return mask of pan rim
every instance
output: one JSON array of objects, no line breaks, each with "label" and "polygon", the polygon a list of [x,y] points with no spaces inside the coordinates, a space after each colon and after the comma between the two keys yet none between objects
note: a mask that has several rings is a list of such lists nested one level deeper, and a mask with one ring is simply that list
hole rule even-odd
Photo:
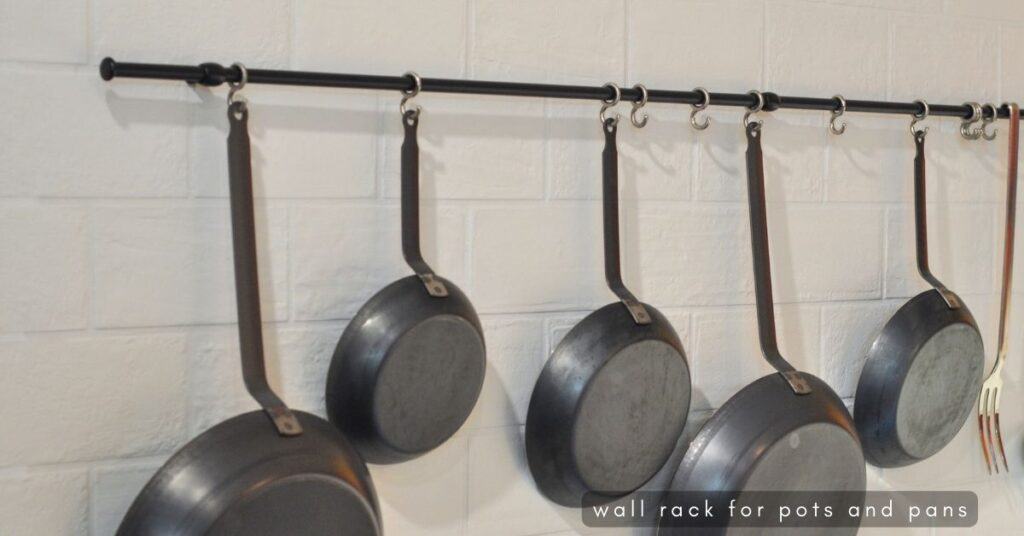
[{"label": "pan rim", "polygon": [[[745,455],[758,451],[762,454],[795,430],[814,424],[826,424],[846,432],[858,452],[862,452],[861,443],[846,406],[831,387],[815,375],[804,372],[804,376],[813,383],[814,391],[808,395],[796,395],[789,389],[788,385],[777,372],[771,372],[747,384],[735,393],[715,411],[703,425],[691,441],[670,483],[670,491],[742,491],[762,455],[736,458],[747,463],[733,463],[730,467],[734,470],[714,472],[724,476],[710,486],[694,488],[690,484],[696,470],[705,459],[705,453],[717,435],[732,422],[732,416],[749,409],[764,390],[770,388],[771,396],[809,397],[815,403],[807,408],[821,410],[805,415],[800,421],[778,429],[779,419],[763,421],[764,425],[755,432],[747,435],[750,440],[740,453]],[[842,408],[838,418],[824,409],[824,405],[834,405]],[[756,443],[769,441],[766,449],[754,449]],[[861,455],[859,466],[864,467],[864,459]],[[723,460],[708,463],[725,464]],[[775,431],[766,436],[763,431]],[[743,472],[734,469],[742,465]],[[662,528],[659,524],[658,535]]]},{"label": "pan rim", "polygon": [[[394,464],[419,457],[441,446],[456,434],[451,434],[435,446],[424,449],[410,449],[393,444],[381,433],[374,409],[376,399],[375,392],[382,372],[400,340],[411,330],[427,321],[441,317],[455,317],[472,329],[479,347],[480,374],[473,379],[475,384],[473,403],[463,417],[455,433],[467,422],[481,395],[487,367],[487,345],[480,319],[467,295],[455,284],[443,277],[434,276],[448,287],[448,296],[441,298],[430,297],[423,288],[420,278],[414,274],[396,279],[379,290],[368,299],[345,327],[334,348],[325,382],[325,401],[330,422],[345,434],[364,458],[372,464]],[[387,318],[387,324],[370,329],[366,326],[381,318]],[[388,314],[401,309],[402,315]]]},{"label": "pan rim", "polygon": [[[380,532],[382,520],[375,487],[365,463],[353,445],[325,419],[305,411],[293,409],[293,413],[302,421],[304,433],[295,437],[274,436],[274,442],[298,448],[294,451],[263,459],[258,459],[233,475],[229,480],[217,479],[216,486],[208,488],[200,499],[188,499],[190,506],[183,515],[175,516],[181,520],[195,519],[196,512],[209,502],[209,497],[245,476],[275,465],[283,459],[321,459],[338,455],[352,471],[346,472],[332,464],[338,473],[327,473],[309,470],[290,473],[273,481],[300,476],[320,476],[342,485],[352,494],[370,506],[369,514]],[[173,487],[173,480],[181,471],[210,459],[209,452],[222,449],[223,445],[219,440],[234,428],[246,428],[254,421],[261,426],[271,426],[263,410],[254,410],[234,415],[215,424],[192,438],[179,448],[156,470],[136,496],[123,517],[115,535],[126,536],[125,530],[138,530],[140,524],[154,517],[146,513],[156,508],[166,511],[159,503],[166,502],[168,493],[160,493]],[[322,445],[314,445],[308,433],[324,439],[333,447],[331,451],[325,451]],[[235,493],[228,506],[244,499],[244,493]],[[224,508],[217,515],[210,518],[211,526],[228,508]],[[365,487],[361,488],[353,485],[352,479]],[[244,446],[252,446],[256,442],[246,442]]]}]

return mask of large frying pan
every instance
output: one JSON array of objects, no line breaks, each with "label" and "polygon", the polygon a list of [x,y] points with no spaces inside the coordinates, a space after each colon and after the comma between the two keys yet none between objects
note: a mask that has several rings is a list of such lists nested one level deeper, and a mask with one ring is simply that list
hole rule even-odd
[{"label": "large frying pan", "polygon": [[341,336],[332,359],[326,383],[326,402],[329,419],[351,440],[362,455],[371,463],[396,463],[417,457],[439,446],[459,429],[471,412],[481,391],[486,367],[483,331],[477,315],[467,296],[453,283],[435,274],[422,257],[419,239],[419,155],[417,132],[420,109],[406,109],[406,101],[417,93],[421,85],[419,77],[411,73],[416,88],[405,94],[401,107],[404,136],[401,163],[401,199],[402,243],[404,259],[416,274],[396,281],[378,292],[360,309]]},{"label": "large frying pan", "polygon": [[[727,401],[704,425],[692,442],[673,478],[671,491],[698,492],[716,500],[736,498],[749,491],[814,491],[861,492],[865,489],[866,471],[859,440],[849,413],[841,400],[827,384],[813,375],[796,370],[781,354],[778,347],[774,319],[761,141],[761,123],[754,121],[746,124],[747,149],[746,153],[750,222],[760,345],[765,360],[779,372],[765,376],[746,386]],[[671,518],[662,517],[658,533],[663,535],[702,534],[726,534],[728,527],[695,529],[673,526]],[[817,529],[823,534],[855,534],[858,527]]]},{"label": "large frying pan", "polygon": [[264,363],[256,256],[249,138],[247,130],[248,109],[243,101],[234,101],[229,107],[230,132],[228,142],[233,243],[242,368],[246,387],[263,409],[236,416],[209,429],[176,452],[148,482],[129,509],[116,534],[123,536],[156,535],[277,535],[284,534],[377,536],[382,531],[375,492],[367,468],[354,448],[337,429],[316,415],[288,409],[267,384]]},{"label": "large frying pan", "polygon": [[525,439],[529,468],[541,492],[563,506],[580,507],[584,493],[593,492],[587,503],[611,500],[635,490],[652,477],[668,459],[685,425],[690,401],[690,375],[682,344],[668,321],[656,308],[638,301],[622,282],[619,264],[617,118],[605,119],[602,109],[602,127],[606,138],[603,156],[603,190],[605,275],[611,289],[620,299],[593,312],[576,325],[558,345],[542,371],[532,393],[527,416]]},{"label": "large frying pan", "polygon": [[[896,467],[908,465],[932,456],[952,440],[969,418],[982,383],[984,356],[982,338],[974,317],[961,299],[938,280],[929,269],[926,200],[925,140],[927,129],[916,130],[911,126],[917,154],[914,161],[915,217],[918,268],[921,275],[933,288],[914,297],[892,316],[871,345],[857,388],[854,409],[854,417],[868,462],[881,467]],[[924,110],[916,119],[920,120],[927,116],[927,105],[922,102]]]}]

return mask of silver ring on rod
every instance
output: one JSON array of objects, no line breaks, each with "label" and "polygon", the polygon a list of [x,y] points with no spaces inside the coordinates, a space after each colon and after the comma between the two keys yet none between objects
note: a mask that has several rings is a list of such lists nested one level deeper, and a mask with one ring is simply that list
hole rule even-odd
[{"label": "silver ring on rod", "polygon": [[998,107],[991,103],[987,103],[982,106],[983,111],[985,107],[991,109],[992,113],[992,117],[987,117],[982,114],[982,126],[979,128],[981,137],[987,141],[991,141],[996,138],[998,131],[994,129],[990,132],[988,130],[989,125],[995,122],[998,116]]},{"label": "silver ring on rod", "polygon": [[702,87],[696,87],[693,91],[701,94],[702,98],[702,101],[696,104],[691,105],[692,109],[690,115],[690,125],[696,130],[701,131],[707,129],[711,123],[710,117],[704,115],[704,119],[701,123],[697,119],[698,113],[707,108],[710,104],[711,99],[708,90]]},{"label": "silver ring on rod", "polygon": [[245,99],[241,96],[237,96],[237,93],[243,89],[248,82],[248,72],[244,65],[236,62],[231,66],[240,70],[240,80],[237,82],[229,82],[229,89],[227,97],[227,102],[229,107],[237,102],[245,103]]},{"label": "silver ring on rod", "polygon": [[637,115],[648,102],[648,89],[642,84],[638,84],[633,87],[640,92],[640,98],[633,102],[630,116],[630,120],[634,127],[639,128],[643,128],[648,122],[649,118],[647,113],[643,113],[642,117],[638,120]]},{"label": "silver ring on rod", "polygon": [[763,93],[756,90],[748,91],[748,94],[756,97],[757,103],[752,107],[748,108],[746,112],[744,113],[742,122],[745,128],[755,125],[755,129],[760,129],[764,122],[760,120],[752,121],[750,119],[753,115],[763,110],[765,105],[765,99]]},{"label": "silver ring on rod", "polygon": [[837,135],[841,135],[846,131],[847,125],[845,121],[841,123],[837,122],[847,109],[847,102],[843,96],[838,94],[833,97],[838,103],[838,106],[831,112],[831,116],[829,124],[829,129],[832,134]]},{"label": "silver ring on rod", "polygon": [[422,110],[421,106],[416,106],[410,110],[407,106],[408,102],[419,94],[422,89],[422,80],[418,74],[410,70],[403,75],[412,79],[414,86],[410,89],[402,89],[403,96],[400,103],[400,112],[403,120],[410,122],[410,124],[418,118]]},{"label": "silver ring on rod", "polygon": [[602,100],[603,103],[599,114],[599,118],[602,126],[607,126],[609,122],[611,122],[610,126],[616,126],[620,118],[620,115],[616,113],[611,119],[606,116],[607,111],[617,105],[621,100],[621,89],[616,84],[609,82],[604,85],[603,87],[613,90],[613,96],[611,100],[605,99]]},{"label": "silver ring on rod", "polygon": [[928,103],[923,100],[915,100],[914,103],[918,104],[922,107],[922,111],[913,113],[913,118],[909,126],[911,134],[916,138],[919,136],[922,137],[926,135],[930,127],[925,127],[919,130],[915,128],[917,124],[926,119],[930,113],[930,109]]},{"label": "silver ring on rod", "polygon": [[976,102],[965,102],[964,104],[970,107],[971,111],[971,115],[967,118],[961,121],[960,129],[960,133],[963,138],[969,140],[976,140],[980,138],[981,134],[981,129],[971,127],[976,123],[983,118],[982,107]]}]

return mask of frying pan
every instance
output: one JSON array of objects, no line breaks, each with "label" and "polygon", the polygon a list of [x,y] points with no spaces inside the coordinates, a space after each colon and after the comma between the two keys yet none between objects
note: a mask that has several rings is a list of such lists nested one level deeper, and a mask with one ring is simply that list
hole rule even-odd
[{"label": "frying pan", "polygon": [[246,387],[263,409],[238,415],[207,430],[174,454],[148,482],[129,509],[117,532],[120,536],[157,535],[273,535],[286,534],[323,535],[340,533],[364,536],[381,535],[379,511],[373,484],[364,462],[342,434],[328,422],[316,416],[287,408],[267,384],[264,361],[256,258],[249,137],[247,130],[248,109],[243,101],[234,101],[229,107],[230,130],[228,143],[233,244],[242,369]]},{"label": "frying pan", "polygon": [[[760,346],[765,359],[778,372],[764,376],[743,388],[718,409],[696,435],[675,474],[671,486],[672,491],[700,493],[724,502],[750,491],[812,491],[861,492],[865,489],[866,473],[863,455],[851,417],[841,400],[827,384],[813,375],[796,370],[779,352],[774,317],[761,142],[761,123],[755,121],[746,124],[747,149],[746,156],[750,221]],[[691,534],[725,534],[729,527],[696,529],[673,526],[671,518],[662,517],[658,533],[664,535]],[[856,533],[857,527],[819,529],[822,534]]]},{"label": "frying pan", "polygon": [[404,258],[415,274],[392,283],[373,296],[358,312],[342,334],[332,359],[326,383],[326,402],[329,419],[347,436],[368,462],[381,464],[401,462],[422,455],[443,443],[459,429],[471,412],[481,391],[486,365],[483,332],[477,315],[468,298],[454,283],[434,274],[421,255],[419,240],[419,152],[417,140],[419,109],[405,110],[405,100],[415,94],[414,90],[403,99],[402,118],[404,133],[401,161],[401,199],[402,243]]},{"label": "frying pan", "polygon": [[593,492],[588,501],[607,502],[635,490],[652,477],[668,459],[685,425],[690,401],[690,374],[681,342],[667,319],[653,306],[639,302],[623,283],[619,266],[617,117],[602,122],[606,140],[603,155],[603,192],[605,272],[609,288],[621,299],[591,313],[570,330],[551,355],[534,386],[528,410],[525,437],[528,466],[541,492],[554,502],[571,507],[580,507],[584,493]]},{"label": "frying pan", "polygon": [[[925,130],[913,130],[916,153],[914,164],[916,248],[919,273],[933,288],[915,296],[893,315],[872,344],[857,387],[854,409],[854,419],[862,440],[866,458],[871,464],[882,467],[896,467],[908,465],[932,456],[952,440],[969,417],[981,387],[984,359],[982,338],[974,317],[961,299],[938,280],[929,269],[926,201]],[[924,111],[917,119],[927,116],[927,104]]]}]

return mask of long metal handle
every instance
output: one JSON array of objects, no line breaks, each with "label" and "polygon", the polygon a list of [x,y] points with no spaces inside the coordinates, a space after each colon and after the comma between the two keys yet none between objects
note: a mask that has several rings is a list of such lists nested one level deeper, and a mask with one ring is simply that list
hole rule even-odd
[{"label": "long metal handle", "polygon": [[939,293],[950,309],[958,309],[962,307],[962,303],[956,294],[950,291],[932,272],[929,265],[926,195],[926,190],[925,131],[919,131],[914,134],[916,153],[914,164],[915,220],[917,265],[921,276]]},{"label": "long metal handle", "polygon": [[403,255],[407,263],[421,280],[429,294],[434,297],[445,297],[449,294],[442,281],[436,277],[433,271],[423,258],[420,245],[419,190],[419,152],[417,134],[419,114],[411,110],[403,115],[404,138],[401,155],[401,214]]},{"label": "long metal handle", "polygon": [[605,145],[602,155],[603,179],[603,209],[605,274],[607,283],[612,292],[618,297],[627,309],[637,325],[646,325],[651,323],[651,318],[646,309],[628,289],[622,280],[620,262],[619,212],[619,197],[617,135],[617,120],[610,118],[602,124],[605,135]]},{"label": "long metal handle", "polygon": [[761,142],[761,124],[752,121],[746,128],[747,144],[746,156],[750,226],[759,335],[762,352],[766,361],[780,373],[795,393],[800,395],[812,393],[810,386],[801,373],[794,368],[781,354],[778,348],[774,311],[767,218],[765,183]]},{"label": "long metal handle", "polygon": [[268,384],[265,367],[259,289],[251,162],[250,141],[247,127],[248,109],[245,102],[238,101],[231,104],[228,109],[230,131],[227,139],[230,186],[231,214],[235,282],[242,372],[247,390],[268,415],[281,436],[295,436],[302,434],[302,427],[294,415]]},{"label": "long metal handle", "polygon": [[1008,340],[1006,336],[1009,318],[1014,262],[1017,185],[1019,141],[1019,123],[1020,109],[1016,103],[1009,103],[1010,119],[1008,138],[1007,190],[1003,269],[997,359],[994,370],[998,371],[1006,360],[1008,349]]}]

